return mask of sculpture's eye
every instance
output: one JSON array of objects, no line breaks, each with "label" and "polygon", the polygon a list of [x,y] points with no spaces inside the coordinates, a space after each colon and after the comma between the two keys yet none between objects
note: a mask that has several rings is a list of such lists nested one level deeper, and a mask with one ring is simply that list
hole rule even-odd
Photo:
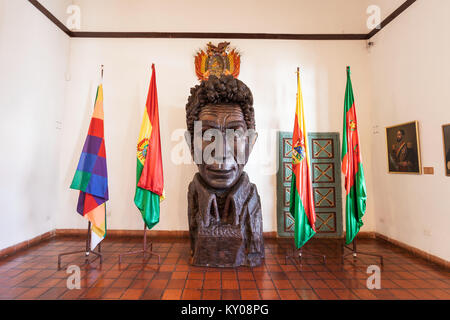
[{"label": "sculpture's eye", "polygon": [[244,129],[242,125],[233,125],[229,127],[230,130],[239,131],[244,131]]}]

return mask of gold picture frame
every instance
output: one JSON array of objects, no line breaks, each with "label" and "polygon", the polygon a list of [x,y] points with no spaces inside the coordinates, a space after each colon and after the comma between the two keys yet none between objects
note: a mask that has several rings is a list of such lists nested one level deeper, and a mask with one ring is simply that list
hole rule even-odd
[{"label": "gold picture frame", "polygon": [[450,124],[444,124],[443,126],[442,124],[443,141],[444,161],[444,169],[445,175],[450,177]]},{"label": "gold picture frame", "polygon": [[386,141],[387,151],[388,173],[407,174],[416,174],[418,175],[422,174],[420,145],[419,130],[419,125],[418,121],[412,121],[388,127],[386,127]]}]

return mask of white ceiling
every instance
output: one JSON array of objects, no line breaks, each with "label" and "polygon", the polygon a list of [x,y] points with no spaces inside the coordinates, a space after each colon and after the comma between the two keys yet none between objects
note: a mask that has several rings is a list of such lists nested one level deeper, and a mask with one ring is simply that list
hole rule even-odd
[{"label": "white ceiling", "polygon": [[380,6],[382,20],[402,4],[406,0],[250,0],[225,0],[219,1],[203,0],[41,0],[39,1],[62,22],[66,23],[68,16],[66,12],[67,6],[72,3],[81,7],[81,31],[122,31],[163,32],[210,32],[269,33],[292,33],[296,34],[309,33],[369,33],[366,23],[369,15],[365,12],[370,4]]}]

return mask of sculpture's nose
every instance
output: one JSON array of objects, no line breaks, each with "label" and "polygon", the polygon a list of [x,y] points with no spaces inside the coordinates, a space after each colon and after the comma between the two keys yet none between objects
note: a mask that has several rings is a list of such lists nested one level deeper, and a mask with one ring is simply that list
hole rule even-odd
[{"label": "sculpture's nose", "polygon": [[221,136],[222,142],[221,144],[222,146],[219,165],[223,165],[227,163],[227,162],[231,162],[234,156],[234,140],[232,139],[227,135],[223,133],[222,134]]}]

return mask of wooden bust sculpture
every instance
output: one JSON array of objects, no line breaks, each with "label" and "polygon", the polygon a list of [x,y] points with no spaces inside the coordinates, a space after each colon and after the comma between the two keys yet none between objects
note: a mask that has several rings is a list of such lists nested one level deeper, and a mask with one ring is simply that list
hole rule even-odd
[{"label": "wooden bust sculpture", "polygon": [[250,182],[248,176],[243,170],[256,139],[255,124],[252,93],[244,83],[230,75],[218,77],[212,75],[193,88],[186,107],[186,116],[188,132],[186,136],[193,157],[199,171],[194,177],[188,188],[188,212],[191,246],[191,260],[193,265],[218,267],[255,266],[259,265],[264,257],[263,229],[260,199],[255,185]]}]

